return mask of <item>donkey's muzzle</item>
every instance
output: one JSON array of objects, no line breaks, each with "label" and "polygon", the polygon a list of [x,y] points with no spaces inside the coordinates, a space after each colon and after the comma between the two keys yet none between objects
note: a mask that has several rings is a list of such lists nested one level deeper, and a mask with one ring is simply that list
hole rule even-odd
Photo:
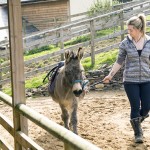
[{"label": "donkey's muzzle", "polygon": [[74,91],[73,92],[76,97],[79,97],[82,92],[82,90],[76,90]]}]

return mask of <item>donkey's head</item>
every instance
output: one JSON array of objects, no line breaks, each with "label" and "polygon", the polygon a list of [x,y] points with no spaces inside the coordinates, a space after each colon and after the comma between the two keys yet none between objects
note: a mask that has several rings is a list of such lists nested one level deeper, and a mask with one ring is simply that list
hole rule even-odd
[{"label": "donkey's head", "polygon": [[65,78],[67,82],[67,83],[72,89],[72,91],[76,97],[79,97],[83,90],[83,87],[84,69],[80,62],[81,58],[82,60],[83,54],[84,52],[82,48],[79,48],[76,54],[72,51],[66,51],[65,54]]}]

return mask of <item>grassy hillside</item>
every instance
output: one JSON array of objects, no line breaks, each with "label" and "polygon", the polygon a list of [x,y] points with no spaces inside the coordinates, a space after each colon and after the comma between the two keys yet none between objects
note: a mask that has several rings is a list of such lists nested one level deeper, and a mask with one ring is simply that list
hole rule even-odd
[{"label": "grassy hillside", "polygon": [[[110,64],[114,63],[114,62],[116,58],[116,54],[117,56],[118,51],[119,50],[115,49],[108,52],[104,53],[103,53],[96,55],[95,61],[95,65],[93,67],[91,64],[91,58],[89,57],[82,60],[83,67],[85,68],[85,71],[94,70],[99,69],[101,65],[106,64]],[[40,73],[42,74],[38,74],[38,75],[28,79],[26,79],[25,84],[25,88],[28,89],[36,88],[42,86],[43,86],[48,83],[47,82],[43,83],[43,80],[46,75],[46,73]],[[3,92],[4,90],[4,93],[11,95],[11,88],[9,86],[5,86]],[[41,55],[41,53],[45,53],[49,51],[46,51],[42,52],[34,54],[26,56],[25,57],[27,60],[29,56],[30,57],[32,58],[32,55],[34,56],[37,55]]]}]

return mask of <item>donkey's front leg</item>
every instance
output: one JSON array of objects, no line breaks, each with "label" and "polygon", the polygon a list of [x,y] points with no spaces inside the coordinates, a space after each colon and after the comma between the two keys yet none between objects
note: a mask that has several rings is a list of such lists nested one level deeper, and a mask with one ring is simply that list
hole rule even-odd
[{"label": "donkey's front leg", "polygon": [[69,115],[67,109],[64,107],[66,106],[60,105],[62,112],[62,113],[61,117],[64,123],[65,129],[66,127],[69,131]]},{"label": "donkey's front leg", "polygon": [[77,134],[78,134],[77,129],[77,106],[78,108],[77,100],[74,100],[72,108],[71,119],[70,117],[71,121],[70,119],[71,123],[70,121],[71,124],[70,124],[74,133]]}]

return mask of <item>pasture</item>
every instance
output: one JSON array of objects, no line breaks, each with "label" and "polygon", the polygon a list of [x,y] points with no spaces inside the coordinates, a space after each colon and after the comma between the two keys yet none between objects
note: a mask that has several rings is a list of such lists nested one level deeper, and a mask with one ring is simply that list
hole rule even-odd
[{"label": "pasture", "polygon": [[[130,125],[129,118],[129,105],[128,100],[124,92],[120,90],[118,91],[98,91],[96,92],[92,91],[86,95],[84,99],[79,102],[78,115],[78,134],[82,137],[95,144],[104,150],[150,150],[150,129],[149,131],[150,118],[146,119],[143,125],[144,134],[145,140],[143,144],[135,144],[133,140],[133,132]],[[36,98],[28,98],[26,104],[38,112],[44,115],[50,119],[61,125],[63,125],[60,115],[61,111],[57,104],[49,97],[40,97]],[[63,150],[63,143],[33,123],[29,121],[29,136],[35,141],[42,147],[46,150]],[[12,117],[11,108],[1,103],[1,107],[0,112],[11,118]],[[13,145],[13,140],[9,137],[7,132],[0,133],[7,141]]]}]

